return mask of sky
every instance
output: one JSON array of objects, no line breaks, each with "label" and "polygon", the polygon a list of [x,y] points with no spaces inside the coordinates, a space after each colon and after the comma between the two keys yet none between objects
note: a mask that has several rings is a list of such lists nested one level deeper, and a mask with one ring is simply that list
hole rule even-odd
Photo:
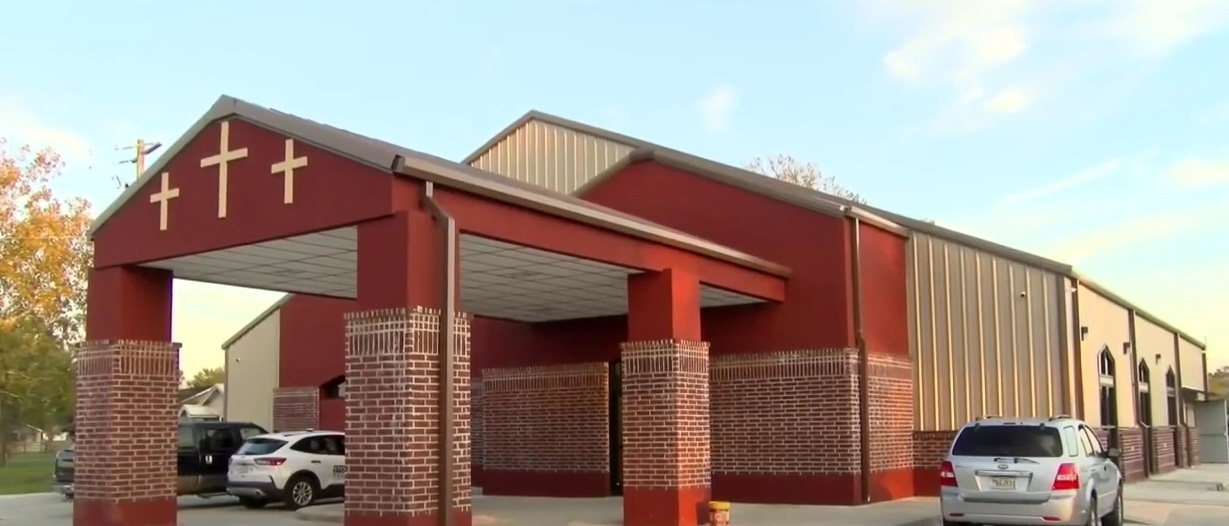
[{"label": "sky", "polygon": [[[120,193],[115,180],[133,177],[129,152],[115,150],[140,138],[172,143],[223,93],[457,161],[530,108],[545,111],[731,164],[779,152],[812,162],[877,205],[1072,264],[1091,277],[1210,345],[1210,367],[1229,364],[1229,140],[1229,3],[1222,0],[985,0],[745,1],[527,0],[516,2],[350,0],[344,3],[222,0],[196,3],[125,0],[90,2],[0,0],[0,49],[8,49],[0,73],[0,134],[14,143],[56,147],[69,161],[57,190],[89,199],[99,212]],[[281,294],[177,281],[173,337],[183,343],[182,366],[187,373],[223,362],[219,345]]]}]

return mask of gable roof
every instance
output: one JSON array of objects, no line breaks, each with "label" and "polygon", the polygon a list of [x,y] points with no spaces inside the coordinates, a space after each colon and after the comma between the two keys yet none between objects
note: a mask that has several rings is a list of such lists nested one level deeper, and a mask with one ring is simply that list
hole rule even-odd
[{"label": "gable roof", "polygon": [[207,112],[146,169],[144,173],[99,215],[90,228],[91,237],[194,138],[215,121],[230,117],[236,117],[377,169],[430,181],[440,185],[477,193],[496,200],[532,208],[547,214],[567,217],[576,221],[694,252],[756,270],[784,277],[791,275],[788,268],[704,239],[601,206],[535,186],[519,186],[502,177],[465,165],[417,151],[223,95]]},{"label": "gable roof", "polygon": [[652,159],[739,188],[808,209],[830,214],[837,210],[845,210],[850,214],[881,226],[885,223],[957,243],[1072,278],[1097,293],[1174,333],[1203,349],[1206,344],[1133,304],[1121,296],[1076,271],[1072,265],[946,228],[939,225],[787,182],[608,130],[536,110],[531,110],[498,133],[465,158],[462,163],[469,166],[505,138],[533,120],[561,127],[633,148],[633,152],[578,190],[577,195],[617,173],[631,163]]},{"label": "gable roof", "polygon": [[295,295],[289,293],[284,295],[250,321],[222,344],[220,349],[227,350],[238,341],[277,311]]}]

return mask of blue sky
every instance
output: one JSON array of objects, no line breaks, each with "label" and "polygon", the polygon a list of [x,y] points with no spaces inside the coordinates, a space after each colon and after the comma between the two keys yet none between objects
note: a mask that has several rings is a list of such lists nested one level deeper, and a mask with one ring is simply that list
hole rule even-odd
[{"label": "blue sky", "polygon": [[[1229,362],[1229,131],[1229,2],[1218,0],[939,0],[650,2],[630,0],[526,0],[522,2],[176,2],[121,0],[91,3],[47,0],[0,6],[0,46],[9,52],[0,74],[0,134],[13,142],[57,147],[71,162],[59,187],[92,200],[99,211],[119,193],[112,178],[132,176],[119,146],[140,137],[172,143],[222,92],[457,160],[525,111],[539,109],[734,164],[758,155],[784,153],[811,161],[878,205],[1069,262],[1152,311],[1212,344],[1212,366]],[[184,343],[184,369],[220,365],[219,344],[279,295],[181,282],[176,293],[175,337]]]}]

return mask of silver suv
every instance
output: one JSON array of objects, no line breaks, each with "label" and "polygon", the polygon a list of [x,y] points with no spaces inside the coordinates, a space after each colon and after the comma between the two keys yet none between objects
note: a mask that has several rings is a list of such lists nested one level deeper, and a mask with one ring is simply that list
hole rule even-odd
[{"label": "silver suv", "polygon": [[1082,421],[1065,416],[1047,419],[1007,419],[999,417],[983,418],[965,425],[958,433],[940,469],[940,499],[943,524],[949,526],[960,524],[985,525],[1121,526],[1123,522],[1122,475],[1115,462],[1119,455],[1118,449],[1103,449],[1093,430]]}]

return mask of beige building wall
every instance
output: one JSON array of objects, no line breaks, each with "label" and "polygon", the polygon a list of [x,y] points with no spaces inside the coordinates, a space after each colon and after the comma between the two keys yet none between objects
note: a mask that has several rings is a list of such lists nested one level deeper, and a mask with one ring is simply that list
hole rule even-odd
[{"label": "beige building wall", "polygon": [[536,120],[530,120],[471,161],[473,167],[564,193],[572,193],[631,153],[632,147]]},{"label": "beige building wall", "polygon": [[1182,387],[1206,392],[1208,371],[1205,370],[1204,351],[1196,344],[1184,338],[1179,338],[1178,345],[1181,363],[1181,369],[1182,373],[1181,382]]},{"label": "beige building wall", "polygon": [[255,423],[267,429],[273,429],[273,391],[279,384],[280,310],[275,310],[243,333],[226,348],[226,388],[224,420],[245,421]]},{"label": "beige building wall", "polygon": [[1137,314],[1135,319],[1137,356],[1147,367],[1149,372],[1149,386],[1153,426],[1170,426],[1178,424],[1169,420],[1166,375],[1171,370],[1176,377],[1178,357],[1175,346],[1175,335],[1159,325]]},{"label": "beige building wall", "polygon": [[1118,411],[1117,418],[1120,427],[1136,427],[1134,405],[1136,393],[1131,384],[1134,366],[1130,355],[1123,352],[1124,344],[1131,341],[1129,311],[1081,284],[1078,291],[1080,324],[1088,329],[1080,345],[1080,352],[1083,377],[1084,420],[1095,426],[1108,424],[1101,422],[1100,411],[1098,362],[1101,351],[1107,348],[1114,360]]},{"label": "beige building wall", "polygon": [[911,353],[915,360],[916,428],[920,430],[951,430],[980,416],[1049,416],[1071,411],[1074,391],[1066,371],[1069,353],[1067,319],[1069,293],[1063,276],[937,237],[915,232],[911,238],[908,274]]}]

